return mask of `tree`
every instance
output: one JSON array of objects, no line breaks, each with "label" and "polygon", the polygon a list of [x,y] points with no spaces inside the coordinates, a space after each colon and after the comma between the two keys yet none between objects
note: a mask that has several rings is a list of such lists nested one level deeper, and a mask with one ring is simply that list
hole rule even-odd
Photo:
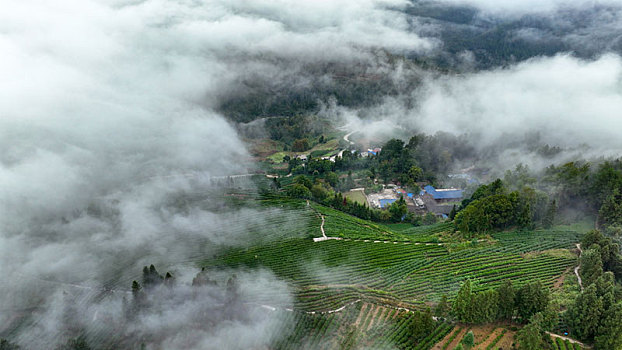
[{"label": "tree", "polygon": [[[584,250],[588,250],[592,248],[598,248],[600,252],[603,271],[612,271],[618,278],[622,278],[622,257],[620,254],[620,246],[609,237],[604,236],[599,230],[593,230],[585,234],[581,244]],[[598,261],[594,263],[598,265]]]},{"label": "tree", "polygon": [[587,340],[592,339],[597,332],[599,327],[599,322],[604,311],[603,301],[597,296],[597,288],[595,284],[591,284],[577,297],[574,303],[570,307],[567,313],[568,323],[576,337],[580,339]]},{"label": "tree", "polygon": [[457,319],[463,322],[471,322],[471,310],[473,302],[473,297],[471,287],[471,280],[466,280],[463,284],[458,292],[455,301],[454,299],[453,310],[455,315]]},{"label": "tree", "polygon": [[561,188],[559,197],[560,201],[559,205],[563,206],[567,204],[571,204],[581,198],[585,198],[589,190],[588,184],[590,165],[589,163],[574,162],[570,162],[558,167],[551,167],[547,169],[547,173],[553,178],[555,183],[559,184]]},{"label": "tree", "polygon": [[497,293],[498,299],[498,317],[507,320],[511,320],[514,315],[515,305],[515,298],[516,292],[511,280],[506,280],[499,288]]},{"label": "tree", "polygon": [[337,174],[333,172],[329,172],[325,175],[325,179],[330,185],[330,186],[334,187],[338,184],[339,178]]},{"label": "tree", "polygon": [[452,209],[449,214],[449,218],[450,220],[454,220],[457,213],[456,205],[453,205]]},{"label": "tree", "polygon": [[193,278],[192,282],[192,286],[201,287],[199,286],[212,285],[216,285],[216,281],[210,279],[209,275],[207,270],[203,267],[200,272],[198,272],[196,276]]},{"label": "tree", "polygon": [[352,176],[352,172],[350,171],[349,171],[346,179],[345,186],[348,190],[354,188],[355,184]]},{"label": "tree", "polygon": [[286,193],[289,197],[298,198],[310,198],[311,196],[311,191],[305,186],[300,184],[296,184],[296,183],[286,187]]},{"label": "tree", "polygon": [[509,170],[506,171],[503,181],[510,187],[516,189],[520,189],[533,184],[536,182],[536,179],[531,172],[528,166],[521,163],[517,165],[513,171]]},{"label": "tree", "polygon": [[301,138],[303,139],[298,139],[293,142],[292,147],[292,151],[296,152],[300,152],[308,150],[310,146],[307,138]]},{"label": "tree", "polygon": [[608,310],[602,317],[595,339],[594,346],[595,350],[622,349],[622,333],[620,330],[620,325],[622,325],[622,304],[617,304]]},{"label": "tree", "polygon": [[605,310],[610,309],[615,304],[616,300],[616,290],[615,277],[612,272],[606,272],[598,278],[595,282],[598,297],[603,301],[603,306]]},{"label": "tree", "polygon": [[164,284],[170,287],[171,285],[172,287],[175,281],[175,277],[169,272],[168,271],[165,275],[164,280]]},{"label": "tree", "polygon": [[135,297],[139,294],[142,289],[141,285],[135,280],[132,283],[131,290],[132,288],[132,293]]},{"label": "tree", "polygon": [[611,194],[606,197],[599,211],[598,216],[599,222],[605,225],[609,225],[622,224],[622,197],[619,192],[619,188],[615,188]]},{"label": "tree", "polygon": [[431,311],[428,307],[424,312],[416,312],[414,313],[411,325],[411,335],[416,342],[424,338],[428,335],[433,331],[435,327],[435,323],[432,317]]},{"label": "tree", "polygon": [[412,225],[417,226],[421,226],[423,223],[423,217],[420,215],[413,215],[411,222]]},{"label": "tree", "polygon": [[403,198],[398,199],[400,200],[394,202],[388,207],[388,211],[391,215],[391,219],[395,222],[402,221],[405,217],[408,212],[408,209],[406,204]]},{"label": "tree", "polygon": [[321,201],[327,198],[329,195],[328,191],[319,183],[314,184],[311,189],[311,195],[312,193],[313,197]]},{"label": "tree", "polygon": [[497,291],[492,289],[479,292],[474,294],[472,299],[471,316],[471,322],[476,323],[489,323],[495,321],[497,317],[498,313],[498,298]]},{"label": "tree", "polygon": [[549,302],[549,296],[548,289],[542,286],[538,280],[537,282],[525,284],[520,288],[516,294],[516,307],[518,315],[524,322],[528,320],[537,313],[545,310]]},{"label": "tree", "polygon": [[542,221],[543,227],[548,229],[552,227],[554,223],[555,217],[557,210],[557,205],[556,200],[552,200],[548,205],[545,214]]},{"label": "tree", "polygon": [[388,211],[384,210],[381,210],[379,214],[379,219],[382,221],[386,222],[390,220],[391,219],[391,215]]},{"label": "tree", "polygon": [[469,331],[464,337],[462,341],[462,344],[468,349],[470,349],[474,344],[474,335],[472,331]]},{"label": "tree", "polygon": [[600,247],[596,244],[594,244],[581,255],[581,262],[580,273],[583,280],[584,285],[589,285],[597,280],[603,273],[603,265],[600,251]]},{"label": "tree", "polygon": [[422,219],[422,223],[425,225],[431,225],[436,223],[437,222],[437,218],[435,214],[431,213],[426,213],[423,217]]},{"label": "tree", "polygon": [[154,287],[162,283],[165,278],[159,274],[157,270],[153,264],[148,267],[144,265],[143,271],[142,286],[147,289]]},{"label": "tree", "polygon": [[439,317],[446,318],[449,316],[449,312],[451,311],[451,307],[448,301],[447,295],[443,295],[440,301],[437,305],[434,312],[435,316]]},{"label": "tree", "polygon": [[622,172],[620,171],[621,165],[619,158],[618,160],[611,162],[607,161],[600,165],[593,177],[590,192],[594,198],[591,200],[596,203],[604,203],[616,198],[617,196],[618,204],[620,199],[618,196],[620,187],[622,189]]},{"label": "tree", "polygon": [[294,182],[295,184],[299,184],[304,186],[308,189],[310,190],[313,185],[313,182],[307,176],[303,175],[299,175],[294,178]]},{"label": "tree", "polygon": [[463,350],[464,348],[462,344],[461,343],[457,345],[454,349],[455,350]]},{"label": "tree", "polygon": [[504,183],[499,179],[497,179],[491,183],[487,185],[483,185],[477,188],[476,190],[470,198],[465,198],[461,204],[462,208],[466,208],[471,202],[476,200],[494,195],[503,194],[507,193]]},{"label": "tree", "polygon": [[478,205],[469,205],[455,216],[454,222],[455,228],[468,238],[473,237],[474,233],[487,231],[493,229],[489,222],[482,207]]},{"label": "tree", "polygon": [[543,332],[538,321],[538,317],[533,317],[527,325],[520,330],[517,335],[517,339],[519,344],[519,349],[524,350],[542,350],[542,344]]},{"label": "tree", "polygon": [[408,171],[408,183],[411,185],[415,184],[418,180],[419,182],[423,177],[423,170],[419,167],[415,165],[412,165]]}]

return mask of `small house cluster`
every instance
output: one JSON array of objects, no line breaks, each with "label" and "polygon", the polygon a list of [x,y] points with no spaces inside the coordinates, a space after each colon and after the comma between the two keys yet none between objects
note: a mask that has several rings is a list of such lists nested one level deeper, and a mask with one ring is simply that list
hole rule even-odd
[{"label": "small house cluster", "polygon": [[385,189],[378,193],[369,194],[367,197],[369,202],[372,207],[382,209],[386,208],[401,197],[405,199],[410,212],[416,212],[419,214],[423,214],[427,212],[433,213],[438,216],[446,218],[451,211],[454,205],[458,205],[463,198],[463,190],[455,188],[437,189],[430,185],[425,186],[418,194],[406,192],[404,189],[394,185],[388,185]]},{"label": "small house cluster", "polygon": [[363,157],[375,156],[379,154],[382,149],[380,148],[374,148],[372,149],[367,149],[367,151],[364,151],[360,153],[360,156]]}]

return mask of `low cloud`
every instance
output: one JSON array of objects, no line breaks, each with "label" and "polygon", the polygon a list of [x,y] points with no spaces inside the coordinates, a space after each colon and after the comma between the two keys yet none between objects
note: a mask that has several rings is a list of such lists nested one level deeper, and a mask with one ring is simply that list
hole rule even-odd
[{"label": "low cloud", "polygon": [[433,80],[415,94],[420,104],[408,114],[407,121],[418,129],[430,133],[443,130],[459,134],[465,133],[475,135],[481,140],[481,144],[488,144],[505,134],[524,134],[530,132],[539,132],[543,139],[553,144],[569,147],[585,144],[591,145],[600,151],[622,151],[622,143],[619,139],[622,122],[617,112],[622,106],[622,60],[617,55],[608,55],[594,61],[580,60],[567,55],[560,55],[552,58],[533,59],[506,69],[501,69]]},{"label": "low cloud", "polygon": [[[466,135],[466,139],[479,153],[479,157],[489,152],[495,156],[494,162],[503,168],[510,168],[522,161],[538,167],[575,157],[615,156],[622,151],[621,133],[622,121],[617,111],[622,110],[622,59],[616,55],[606,55],[594,60],[583,60],[567,55],[560,55],[550,58],[536,58],[509,67],[458,75],[438,76],[428,76],[422,86],[407,94],[386,98],[383,104],[368,109],[356,110],[335,106],[327,109],[326,114],[342,120],[369,137],[386,135],[388,130],[393,130],[393,135],[407,129],[406,134],[421,132],[432,134],[439,132],[449,132],[455,135]],[[561,147],[565,151],[556,159],[541,159],[528,148],[546,145]]]},{"label": "low cloud", "polygon": [[[250,80],[267,81],[277,85],[306,83],[296,77],[303,64],[321,62],[374,62],[376,55],[373,50],[426,51],[436,44],[410,31],[411,22],[399,10],[409,4],[401,0],[317,2],[292,6],[292,2],[195,1],[65,1],[52,3],[38,0],[10,1],[0,15],[0,115],[0,273],[12,282],[0,285],[0,332],[9,331],[19,318],[30,318],[36,325],[38,316],[46,325],[42,331],[53,338],[62,325],[54,325],[54,311],[62,307],[62,291],[127,288],[142,265],[152,263],[167,267],[186,264],[223,246],[242,246],[265,234],[275,222],[299,232],[305,221],[281,210],[227,208],[213,178],[246,173],[252,168],[246,148],[231,124],[215,111],[223,96],[233,94]],[[229,348],[227,341],[246,341],[239,335],[261,333],[261,322],[223,325],[223,331],[207,334],[205,340]],[[255,285],[251,278],[246,290],[269,289],[279,290],[282,283],[273,277]],[[46,343],[27,343],[38,328],[21,327],[19,338],[32,349],[47,348]],[[91,294],[79,297],[83,311],[101,307]],[[167,348],[182,348],[187,334],[168,339]],[[209,308],[210,300],[195,300],[204,306]],[[43,311],[32,314],[29,310],[42,307]]]},{"label": "low cloud", "polygon": [[[242,349],[266,347],[288,330],[284,321],[285,309],[291,307],[292,302],[288,286],[266,271],[257,271],[250,273],[237,271],[234,284],[230,282],[231,272],[209,272],[207,278],[211,281],[200,285],[192,285],[190,271],[177,271],[175,284],[160,285],[146,289],[137,296],[123,290],[99,292],[88,289],[66,287],[64,291],[57,291],[47,299],[45,308],[34,312],[34,320],[28,327],[28,332],[19,333],[17,341],[27,349],[50,349],[66,342],[65,335],[82,334],[89,344],[126,348],[135,348],[143,344],[149,349]],[[269,293],[271,305],[261,304],[261,296]]]},{"label": "low cloud", "polygon": [[512,16],[528,14],[534,14],[551,13],[559,10],[572,9],[578,9],[601,6],[619,5],[619,2],[614,0],[547,0],[525,0],[521,1],[503,0],[439,0],[439,3],[445,3],[449,5],[454,5],[471,6],[479,9],[489,14],[504,16]]}]

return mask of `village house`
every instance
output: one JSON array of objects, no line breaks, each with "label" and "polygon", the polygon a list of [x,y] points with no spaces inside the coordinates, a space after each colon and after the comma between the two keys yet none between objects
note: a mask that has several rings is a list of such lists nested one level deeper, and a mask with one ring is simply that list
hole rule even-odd
[{"label": "village house", "polygon": [[454,206],[459,204],[463,197],[463,190],[453,188],[445,189],[435,189],[432,185],[427,185],[420,193],[420,198],[425,204],[427,211],[443,217],[449,214]]}]

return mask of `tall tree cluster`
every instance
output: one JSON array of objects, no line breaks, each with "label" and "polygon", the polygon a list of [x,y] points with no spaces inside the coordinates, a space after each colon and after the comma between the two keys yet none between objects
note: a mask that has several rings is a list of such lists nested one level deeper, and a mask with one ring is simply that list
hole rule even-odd
[{"label": "tall tree cluster", "polygon": [[620,287],[616,283],[622,276],[622,260],[619,247],[611,238],[604,236],[600,231],[594,230],[586,234],[582,241],[582,247],[584,251],[581,257],[581,263],[580,274],[582,278],[584,289],[569,308],[566,314],[567,323],[571,328],[572,334],[578,338],[590,342],[594,342],[594,349],[622,349],[622,305]]},{"label": "tall tree cluster", "polygon": [[467,237],[471,237],[477,233],[487,232],[493,230],[502,230],[511,227],[527,228],[532,226],[534,219],[535,213],[540,212],[534,210],[542,199],[531,188],[526,188],[521,191],[508,191],[502,180],[498,179],[488,185],[483,185],[478,188],[470,198],[463,200],[460,211],[455,216],[454,220],[455,228]]},{"label": "tall tree cluster", "polygon": [[473,292],[473,284],[470,280],[466,280],[463,284],[458,292],[453,304],[453,312],[456,319],[462,322],[476,324],[493,322],[497,320],[511,320],[516,316],[525,323],[534,315],[539,312],[543,312],[547,307],[549,303],[549,294],[548,289],[544,288],[539,282],[528,283],[516,289],[509,280],[497,289],[493,289],[477,292]]}]

